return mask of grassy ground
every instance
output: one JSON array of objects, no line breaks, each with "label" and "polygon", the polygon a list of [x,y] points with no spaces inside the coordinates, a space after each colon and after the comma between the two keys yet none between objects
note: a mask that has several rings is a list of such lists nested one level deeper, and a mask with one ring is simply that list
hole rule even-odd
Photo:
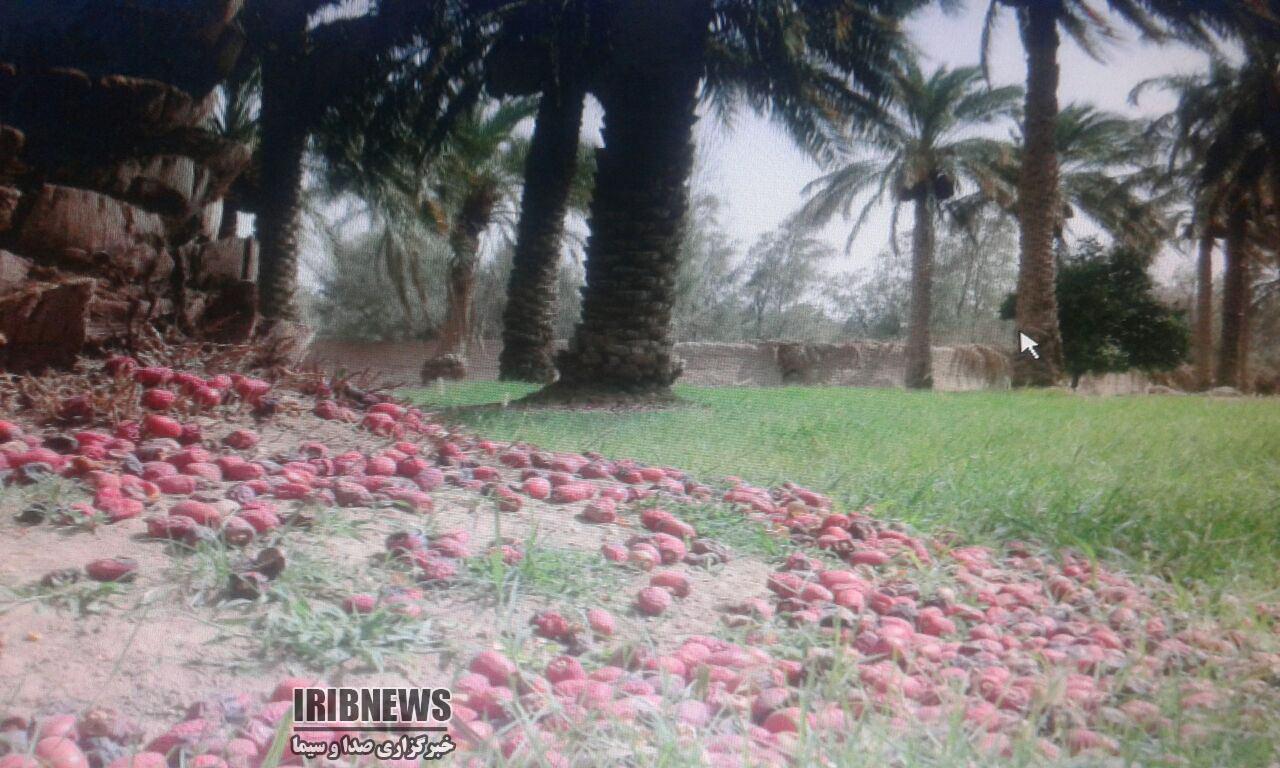
[{"label": "grassy ground", "polygon": [[[1184,582],[1247,592],[1280,590],[1280,404],[1272,400],[1217,400],[1198,397],[1087,398],[1052,392],[933,393],[837,388],[680,388],[678,392],[688,405],[663,411],[625,413],[509,410],[457,412],[455,416],[489,437],[528,441],[550,449],[589,450],[684,468],[707,480],[734,474],[760,485],[792,480],[829,494],[846,505],[875,504],[880,515],[901,519],[928,531],[955,530],[976,540],[1025,539],[1074,547]],[[410,396],[427,405],[459,406],[515,400],[531,388],[497,383],[466,383],[412,391]]]}]

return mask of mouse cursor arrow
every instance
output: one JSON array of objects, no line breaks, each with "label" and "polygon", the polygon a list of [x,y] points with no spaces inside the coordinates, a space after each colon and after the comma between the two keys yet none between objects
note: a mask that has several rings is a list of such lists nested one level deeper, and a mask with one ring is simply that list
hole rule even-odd
[{"label": "mouse cursor arrow", "polygon": [[1019,332],[1019,340],[1020,352],[1025,353],[1029,353],[1035,359],[1040,359],[1040,355],[1037,351],[1038,343],[1024,333]]}]

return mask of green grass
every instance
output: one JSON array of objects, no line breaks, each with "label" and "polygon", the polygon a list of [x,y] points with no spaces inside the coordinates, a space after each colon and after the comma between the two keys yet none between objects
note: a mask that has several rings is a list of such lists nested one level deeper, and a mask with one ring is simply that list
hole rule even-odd
[{"label": "green grass", "polygon": [[[1070,546],[1189,584],[1196,582],[1220,588],[1280,588],[1274,556],[1280,545],[1280,401],[1175,397],[1084,398],[1059,392],[924,393],[846,388],[678,388],[687,405],[666,410],[626,412],[547,410],[458,411],[453,416],[490,438],[525,440],[550,449],[589,450],[684,468],[711,482],[731,473],[762,485],[791,480],[829,494],[843,506],[875,505],[880,516],[902,520],[927,531],[954,530],[976,541],[1027,539],[1053,546]],[[467,383],[410,391],[411,398],[428,405],[456,406],[515,399],[530,390],[525,386],[490,383]]]},{"label": "green grass", "polygon": [[525,549],[523,559],[515,565],[505,565],[498,553],[467,559],[464,579],[478,586],[501,605],[513,605],[525,594],[555,598],[566,601],[586,601],[603,591],[607,593],[616,591],[625,577],[620,568],[604,560],[596,552],[544,547],[538,544],[535,538]]}]

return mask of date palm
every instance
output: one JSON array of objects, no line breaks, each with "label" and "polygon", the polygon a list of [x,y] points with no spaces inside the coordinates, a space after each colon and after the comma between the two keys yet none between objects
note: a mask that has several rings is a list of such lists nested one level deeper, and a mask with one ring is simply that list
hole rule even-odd
[{"label": "date palm", "polygon": [[1181,171],[1183,184],[1190,177],[1202,240],[1198,302],[1197,344],[1201,351],[1196,360],[1203,383],[1208,386],[1211,293],[1209,251],[1204,244],[1212,238],[1226,237],[1221,332],[1216,379],[1221,386],[1249,387],[1249,342],[1252,299],[1251,272],[1260,249],[1276,249],[1274,221],[1280,196],[1280,129],[1274,116],[1280,113],[1280,46],[1274,37],[1246,35],[1244,60],[1239,64],[1216,59],[1206,74],[1161,78],[1141,85],[1135,96],[1153,84],[1178,95],[1176,110],[1158,120],[1155,127],[1169,138],[1172,169]]},{"label": "date palm", "polygon": [[[1020,224],[1020,254],[1016,314],[1019,329],[1040,342],[1041,358],[1015,357],[1014,384],[1043,386],[1055,384],[1062,374],[1062,354],[1055,295],[1054,229],[1061,197],[1059,164],[1054,144],[1058,108],[1059,56],[1062,32],[1096,58],[1102,43],[1116,34],[1096,5],[1088,0],[990,0],[983,36],[984,63],[994,23],[1002,8],[1015,9],[1027,60],[1027,74],[1024,119],[1025,154],[1018,185],[1018,216]],[[1172,38],[1207,46],[1212,44],[1211,32],[1231,32],[1243,24],[1254,24],[1249,4],[1205,2],[1197,0],[1107,0],[1107,8],[1147,38],[1158,41]]]},{"label": "date palm", "polygon": [[1280,207],[1280,125],[1276,125],[1280,109],[1280,44],[1275,37],[1251,40],[1244,63],[1233,74],[1230,86],[1218,94],[1223,115],[1206,146],[1200,182],[1203,189],[1225,188],[1226,208],[1226,261],[1224,273],[1222,324],[1217,375],[1219,385],[1250,388],[1249,363],[1250,312],[1252,304],[1251,272],[1260,245],[1276,250],[1274,222]]},{"label": "date palm", "polygon": [[723,110],[741,103],[781,119],[803,144],[819,145],[825,120],[843,116],[859,121],[879,111],[879,102],[889,89],[892,72],[905,47],[900,22],[902,15],[921,4],[904,0],[623,0],[593,5],[598,40],[590,90],[604,107],[603,148],[598,151],[596,179],[592,200],[582,315],[567,350],[556,357],[560,380],[541,396],[575,398],[594,391],[609,397],[626,394],[665,396],[682,369],[673,352],[671,321],[679,250],[688,204],[688,182],[693,162],[693,131],[701,95]]},{"label": "date palm", "polygon": [[[1063,108],[1055,122],[1053,144],[1059,170],[1058,207],[1051,218],[1052,236],[1056,243],[1064,243],[1069,223],[1078,215],[1119,242],[1142,253],[1153,254],[1172,232],[1167,210],[1172,193],[1155,167],[1159,146],[1141,121],[1103,110],[1086,103],[1072,103]],[[994,171],[983,191],[957,201],[955,207],[961,210],[994,203],[1010,216],[1018,217],[1018,189],[1027,152],[1025,137],[1019,135],[1014,138],[1013,151],[992,158],[989,165]]]},{"label": "date palm", "polygon": [[444,278],[446,298],[443,320],[437,333],[436,355],[465,354],[471,328],[472,299],[482,234],[494,224],[512,225],[529,141],[516,132],[521,122],[535,115],[535,102],[518,98],[490,107],[483,104],[457,120],[437,153],[426,138],[411,130],[398,132],[399,141],[383,141],[376,152],[378,163],[369,163],[370,156],[362,151],[369,132],[349,115],[335,115],[317,135],[317,144],[326,160],[326,183],[334,192],[348,192],[364,199],[392,228],[401,220],[413,218],[422,229],[431,229],[448,244],[449,257]]},{"label": "date palm", "polygon": [[895,79],[887,115],[864,138],[844,148],[834,169],[805,187],[808,200],[798,213],[799,222],[812,226],[825,225],[838,213],[850,219],[855,201],[864,201],[847,241],[850,246],[871,212],[892,199],[891,245],[897,250],[897,224],[901,208],[909,204],[913,210],[911,304],[906,353],[906,386],[913,388],[932,387],[930,321],[937,220],[947,212],[945,204],[961,186],[980,196],[1000,183],[997,162],[1014,151],[1011,144],[979,135],[979,130],[1014,115],[1022,95],[1020,87],[988,88],[978,67],[940,68],[927,76],[914,61],[908,61]]},{"label": "date palm", "polygon": [[1167,171],[1169,186],[1184,190],[1190,185],[1190,222],[1185,230],[1197,243],[1195,320],[1193,331],[1194,362],[1197,384],[1203,390],[1214,385],[1213,352],[1213,255],[1217,241],[1227,233],[1223,216],[1231,191],[1230,179],[1218,178],[1211,184],[1203,184],[1205,155],[1214,135],[1221,130],[1227,114],[1222,108],[1221,94],[1229,93],[1235,70],[1225,61],[1214,59],[1208,72],[1185,75],[1173,75],[1144,81],[1134,88],[1130,98],[1136,103],[1147,89],[1156,87],[1176,95],[1177,104],[1174,110],[1153,120],[1149,132],[1166,147],[1169,155]]},{"label": "date palm", "polygon": [[483,17],[465,13],[458,2],[418,3],[411,0],[387,0],[353,16],[337,13],[331,0],[247,0],[242,15],[248,41],[248,55],[261,69],[261,92],[258,125],[257,188],[251,191],[260,246],[259,309],[267,322],[297,319],[296,290],[303,168],[309,137],[327,113],[351,101],[368,102],[363,96],[390,78],[413,79],[421,85],[413,102],[381,103],[379,114],[413,112],[419,132],[440,143],[450,122],[474,103],[478,89],[469,73],[483,53]]},{"label": "date palm", "polygon": [[1252,303],[1251,271],[1259,246],[1275,249],[1273,221],[1280,206],[1280,128],[1275,117],[1280,114],[1280,44],[1275,38],[1250,41],[1242,66],[1217,70],[1218,80],[1212,83],[1219,113],[1215,116],[1206,115],[1204,158],[1198,185],[1208,194],[1218,190],[1226,220],[1226,260],[1224,274],[1222,320],[1217,377],[1219,385],[1249,388],[1249,360],[1250,310]]},{"label": "date palm", "polygon": [[1147,136],[1143,122],[1081,103],[1069,105],[1062,110],[1055,125],[1055,150],[1059,159],[1061,217],[1053,222],[1055,237],[1061,237],[1069,220],[1079,213],[1118,242],[1151,257],[1173,232],[1168,212],[1170,191],[1161,184],[1161,175],[1156,168],[1158,145]]},{"label": "date palm", "polygon": [[594,168],[589,156],[583,158],[579,142],[583,111],[590,76],[591,6],[583,0],[562,3],[531,3],[515,5],[502,14],[498,37],[487,57],[487,85],[492,95],[538,96],[538,110],[529,146],[516,240],[504,314],[499,369],[499,379],[548,383],[556,376],[552,358],[558,266],[567,209],[586,206],[584,177]]}]

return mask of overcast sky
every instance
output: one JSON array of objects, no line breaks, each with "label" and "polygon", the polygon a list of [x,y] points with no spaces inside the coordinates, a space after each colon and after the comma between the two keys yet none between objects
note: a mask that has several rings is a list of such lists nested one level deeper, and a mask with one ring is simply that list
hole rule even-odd
[{"label": "overcast sky", "polygon": [[[775,227],[800,204],[802,187],[821,173],[819,168],[792,144],[783,132],[769,121],[744,112],[729,133],[709,118],[699,125],[700,164],[706,177],[702,183],[726,202],[725,221],[731,232],[745,248],[760,234]],[[1117,25],[1124,38],[1110,50],[1106,63],[1097,63],[1070,42],[1064,41],[1060,56],[1061,69],[1060,104],[1084,100],[1106,109],[1133,114],[1157,114],[1170,110],[1173,101],[1155,89],[1144,96],[1138,109],[1128,104],[1128,93],[1137,82],[1164,73],[1201,70],[1208,64],[1205,55],[1183,46],[1158,47],[1137,41],[1132,30]],[[926,70],[941,64],[953,67],[978,64],[985,1],[969,0],[967,11],[952,17],[935,10],[920,15],[909,24],[910,34],[926,59]],[[831,267],[840,271],[868,266],[888,241],[888,214],[869,222],[849,257],[842,255],[848,226],[842,223],[833,224],[825,234],[841,254]],[[993,42],[991,71],[993,84],[1024,83],[1025,65],[1014,14],[1005,12]],[[589,129],[598,132],[598,113]],[[1174,267],[1166,258],[1163,273]],[[909,224],[909,213],[902,224]]]}]

